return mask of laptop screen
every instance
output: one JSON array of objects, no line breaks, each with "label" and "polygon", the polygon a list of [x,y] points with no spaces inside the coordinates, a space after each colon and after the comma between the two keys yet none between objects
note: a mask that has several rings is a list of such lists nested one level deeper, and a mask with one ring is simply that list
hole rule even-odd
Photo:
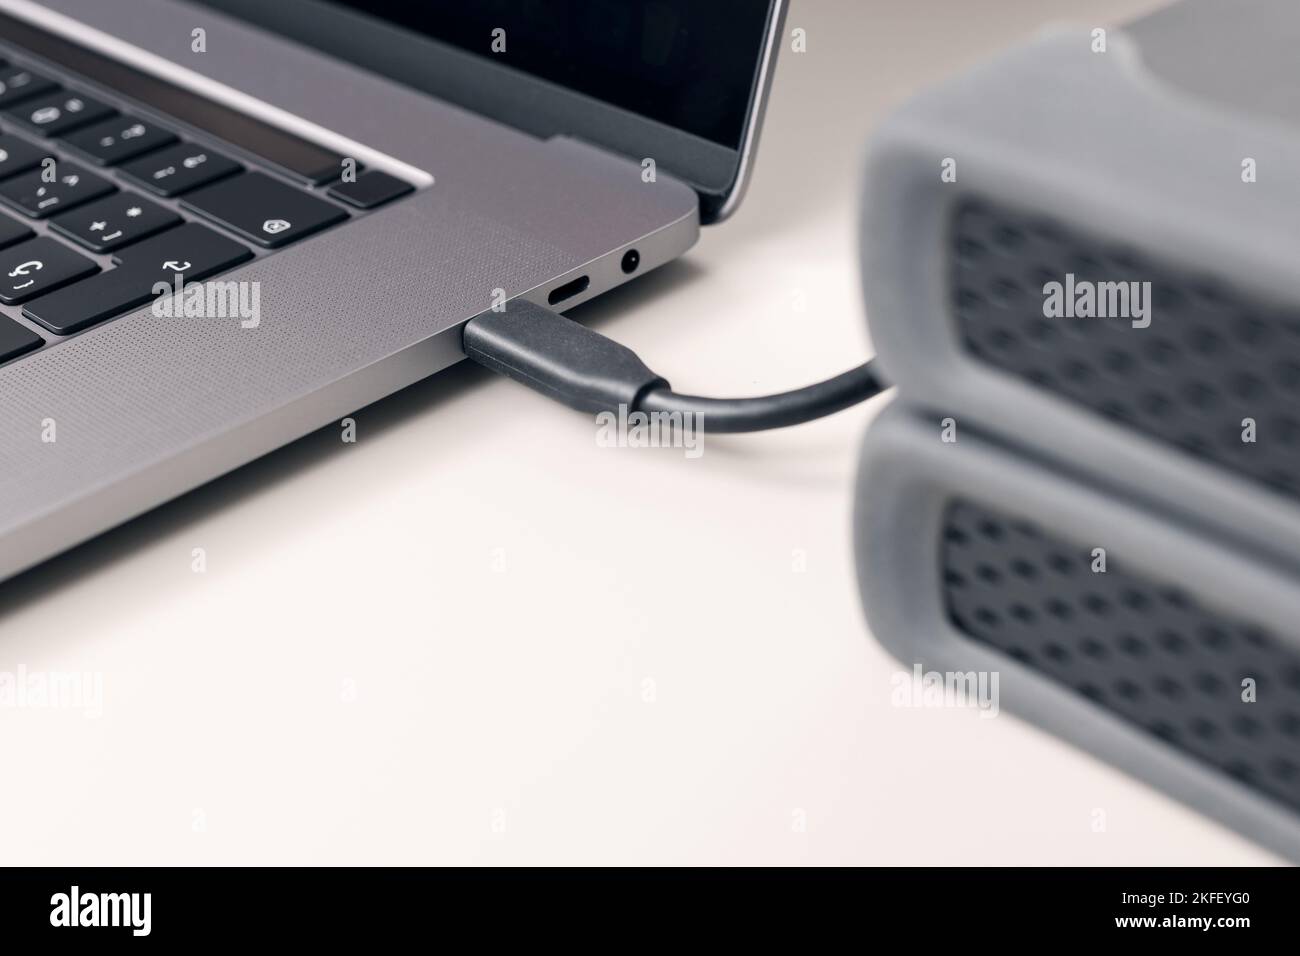
[{"label": "laptop screen", "polygon": [[654,157],[660,166],[693,186],[701,196],[701,217],[706,223],[726,216],[739,200],[748,158],[756,142],[762,106],[784,14],[784,0],[273,0],[196,0],[202,3],[539,137],[573,136],[633,158]]},{"label": "laptop screen", "polygon": [[768,0],[646,0],[612,3],[607,0],[473,0],[423,0],[329,0],[458,47],[732,148],[739,147],[768,17]]}]

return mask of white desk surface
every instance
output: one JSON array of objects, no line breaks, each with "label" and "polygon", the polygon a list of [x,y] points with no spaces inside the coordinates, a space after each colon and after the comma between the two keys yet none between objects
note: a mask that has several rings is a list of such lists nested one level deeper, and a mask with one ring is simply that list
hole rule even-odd
[{"label": "white desk surface", "polygon": [[[105,703],[99,720],[71,710],[0,709],[6,783],[0,790],[0,859],[11,864],[325,863],[592,864],[1246,864],[1274,862],[1268,853],[1164,796],[1013,717],[891,707],[889,677],[899,669],[864,628],[849,547],[850,490],[859,438],[876,405],[783,433],[709,440],[697,461],[677,451],[597,448],[593,422],[464,365],[357,415],[359,443],[347,446],[329,429],[68,555],[16,583],[0,601],[0,670],[102,671]],[[1067,16],[1111,24],[1159,0],[796,0],[787,26],[807,29],[808,53],[782,53],[756,174],[745,206],[680,262],[584,309],[586,319],[629,344],[687,392],[753,394],[806,384],[856,364],[870,353],[858,292],[854,226],[861,146],[876,120],[911,93]],[[192,573],[191,550],[206,549],[208,572]]]}]

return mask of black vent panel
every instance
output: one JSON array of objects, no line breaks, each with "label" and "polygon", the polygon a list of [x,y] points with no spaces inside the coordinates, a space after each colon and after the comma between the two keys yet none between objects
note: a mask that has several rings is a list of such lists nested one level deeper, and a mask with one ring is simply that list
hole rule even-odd
[{"label": "black vent panel", "polygon": [[[1237,472],[1292,498],[1300,498],[1300,311],[1256,300],[1211,277],[1188,274],[1118,245],[1080,234],[1057,222],[970,199],[957,205],[952,222],[949,282],[950,303],[964,348],[979,360],[1083,406],[1131,430]],[[1150,325],[1140,329],[1124,318],[1046,317],[1044,286],[1073,274],[1076,283],[1150,282]],[[1255,442],[1242,441],[1244,418],[1255,421]]]},{"label": "black vent panel", "polygon": [[[1094,573],[1092,549],[1063,542],[1030,525],[965,500],[951,503],[944,517],[941,556],[946,611],[954,626],[972,640],[999,650],[1168,743],[1296,810],[1300,810],[1300,655],[1294,645],[1255,625],[1210,611],[1185,591],[1124,570],[1108,557],[1106,573]],[[1243,679],[1255,680],[1256,701],[1243,702]]]}]

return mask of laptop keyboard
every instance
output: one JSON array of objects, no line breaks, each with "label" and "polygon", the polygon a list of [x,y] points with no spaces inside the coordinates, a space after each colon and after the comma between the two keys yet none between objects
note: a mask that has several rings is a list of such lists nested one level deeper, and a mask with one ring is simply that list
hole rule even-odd
[{"label": "laptop keyboard", "polygon": [[143,306],[153,299],[156,284],[201,281],[344,222],[413,191],[413,185],[381,171],[357,168],[356,179],[303,183],[271,164],[261,165],[254,155],[227,155],[199,131],[148,116],[115,90],[95,89],[6,47],[0,50],[0,367]]}]

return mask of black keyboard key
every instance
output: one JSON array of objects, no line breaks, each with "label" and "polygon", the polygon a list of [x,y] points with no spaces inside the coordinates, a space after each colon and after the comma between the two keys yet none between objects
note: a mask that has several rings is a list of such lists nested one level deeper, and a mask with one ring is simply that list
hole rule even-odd
[{"label": "black keyboard key", "polygon": [[173,133],[149,121],[127,116],[119,116],[93,124],[64,137],[66,142],[86,155],[94,162],[100,165],[115,165],[175,142],[177,138]]},{"label": "black keyboard key", "polygon": [[119,267],[26,304],[23,314],[57,334],[70,334],[117,315],[139,308],[156,297],[155,286],[161,282],[172,288],[178,274],[184,282],[200,280],[252,258],[252,252],[245,247],[198,224],[190,223],[128,248],[118,257]]},{"label": "black keyboard key", "polygon": [[50,221],[53,229],[94,252],[108,252],[147,237],[179,223],[182,217],[169,210],[133,194],[119,193],[63,214]]},{"label": "black keyboard key", "polygon": [[252,252],[244,246],[198,223],[187,223],[183,226],[168,231],[116,253],[113,258],[123,266],[139,266],[152,271],[154,281],[171,281],[178,272],[185,281],[199,280],[253,258]]},{"label": "black keyboard key", "polygon": [[414,187],[409,183],[378,170],[370,170],[359,175],[355,181],[350,183],[342,182],[337,183],[328,190],[329,195],[361,209],[371,209],[413,191]]},{"label": "black keyboard key", "polygon": [[34,146],[15,136],[0,134],[0,180],[36,167],[46,158],[52,156],[49,152]]},{"label": "black keyboard key", "polygon": [[0,216],[0,250],[33,235],[32,230],[22,223],[7,216]]},{"label": "black keyboard key", "polygon": [[0,200],[14,207],[31,218],[43,218],[115,191],[116,187],[105,180],[67,162],[61,161],[56,164],[54,181],[46,182],[43,169],[28,172],[0,183]]},{"label": "black keyboard key", "polygon": [[56,88],[57,84],[45,77],[15,65],[10,64],[0,69],[0,108],[6,107],[21,100]]},{"label": "black keyboard key", "polygon": [[228,158],[196,144],[182,143],[161,150],[147,157],[133,161],[121,167],[123,174],[150,191],[165,197],[175,196],[241,170],[242,166]]},{"label": "black keyboard key", "polygon": [[43,339],[25,327],[5,317],[0,316],[0,362],[5,362],[34,350],[45,344]]},{"label": "black keyboard key", "polygon": [[29,302],[23,309],[26,316],[56,334],[66,335],[78,332],[100,322],[143,306],[155,297],[154,287],[156,283],[165,281],[142,269],[128,269],[118,267]]},{"label": "black keyboard key", "polygon": [[280,247],[346,218],[346,213],[334,205],[259,173],[248,173],[196,191],[181,200],[185,207],[206,216],[263,247]]},{"label": "black keyboard key", "polygon": [[56,90],[28,98],[19,104],[6,109],[4,113],[5,118],[41,135],[56,136],[112,115],[116,112],[111,106],[86,95],[64,89]]},{"label": "black keyboard key", "polygon": [[89,259],[48,238],[37,238],[0,251],[0,303],[10,305],[19,303],[43,294],[67,283],[99,271],[98,265]]}]

